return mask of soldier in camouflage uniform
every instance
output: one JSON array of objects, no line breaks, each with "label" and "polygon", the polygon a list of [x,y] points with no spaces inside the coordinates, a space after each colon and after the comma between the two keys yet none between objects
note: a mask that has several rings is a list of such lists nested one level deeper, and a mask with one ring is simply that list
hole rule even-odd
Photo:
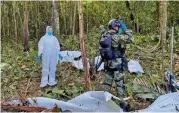
[{"label": "soldier in camouflage uniform", "polygon": [[[128,69],[127,68],[127,61],[125,57],[125,54],[126,44],[130,44],[133,40],[132,31],[127,29],[126,25],[123,22],[116,19],[111,19],[113,20],[109,21],[108,26],[110,30],[107,32],[112,33],[112,48],[118,49],[120,51],[121,55],[119,58],[117,58],[110,60],[104,61],[104,65],[106,72],[105,87],[105,91],[111,92],[110,91],[110,89],[113,81],[114,79],[116,87],[117,95],[118,97],[123,98],[127,95],[125,95],[124,86],[124,70]],[[116,67],[118,70],[113,71]]]}]

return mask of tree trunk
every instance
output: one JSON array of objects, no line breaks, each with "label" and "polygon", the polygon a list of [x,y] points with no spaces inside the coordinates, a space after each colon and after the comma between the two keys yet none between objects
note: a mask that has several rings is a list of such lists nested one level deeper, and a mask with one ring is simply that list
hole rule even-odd
[{"label": "tree trunk", "polygon": [[25,2],[24,6],[25,4],[24,11],[24,52],[28,52],[29,51],[28,40],[28,16],[27,5],[27,1],[25,1]]},{"label": "tree trunk", "polygon": [[39,1],[37,1],[36,4],[36,12],[37,16],[36,23],[36,36],[39,42],[40,37],[39,36]]},{"label": "tree trunk", "polygon": [[87,90],[91,90],[90,78],[89,74],[88,67],[87,57],[85,49],[84,34],[84,26],[83,19],[82,4],[80,0],[78,5],[79,9],[79,28],[80,34],[79,32],[80,36],[80,46],[82,54],[83,66],[85,74],[85,78],[86,86]]},{"label": "tree trunk", "polygon": [[65,35],[67,35],[67,27],[66,14],[66,9],[67,9],[66,5],[67,3],[65,1],[64,6],[65,6],[63,10],[64,10],[63,14],[64,18],[64,25]]},{"label": "tree trunk", "polygon": [[10,4],[8,10],[9,8],[8,19],[8,23],[9,21],[8,25],[9,23],[8,30],[9,38],[12,39],[13,38],[11,34],[12,29],[11,31],[12,24],[10,23],[12,22],[10,18],[11,18],[12,10],[12,6]]},{"label": "tree trunk", "polygon": [[166,31],[167,17],[167,2],[165,1],[159,1],[159,30],[160,36],[162,43],[161,41],[162,51],[162,67],[161,74],[164,81],[164,46],[166,42]]},{"label": "tree trunk", "polygon": [[[9,15],[11,14],[6,15],[8,16],[7,19],[8,23],[7,21],[8,24],[7,27],[7,35],[9,39],[10,37],[10,22]],[[8,12],[10,12],[10,5],[8,8]]]},{"label": "tree trunk", "polygon": [[71,0],[69,2],[70,6],[69,19],[69,35],[72,35],[72,16],[73,18],[72,13],[73,5]]},{"label": "tree trunk", "polygon": [[133,3],[134,7],[134,12],[133,15],[132,12],[130,13],[132,14],[134,18],[133,24],[134,26],[134,30],[137,34],[137,28],[136,19],[137,21],[136,16],[136,5],[137,1],[134,1],[134,5]]},{"label": "tree trunk", "polygon": [[52,23],[54,30],[54,34],[58,39],[59,37],[59,16],[56,5],[55,1],[53,0],[52,3],[52,10],[53,8],[52,12],[53,10],[52,15],[53,13],[52,20],[53,20]]},{"label": "tree trunk", "polygon": [[139,24],[138,20],[139,16],[138,18],[138,13],[139,9],[138,11],[139,5],[139,1],[135,1],[137,2],[136,5],[136,16],[137,14],[136,18],[137,16],[136,23],[136,30],[138,34],[139,32]]},{"label": "tree trunk", "polygon": [[73,17],[74,15],[73,20],[73,28],[72,35],[74,36],[75,35],[75,31],[76,21],[76,8],[77,4],[75,0],[74,4],[75,3],[74,9],[74,13]]},{"label": "tree trunk", "polygon": [[54,26],[54,1],[52,0],[51,5],[51,25],[54,31],[55,31]]},{"label": "tree trunk", "polygon": [[[159,1],[159,27],[160,37],[163,41],[164,39],[164,45],[166,41],[166,29],[167,25],[166,27],[167,23],[167,1]],[[162,36],[163,33],[163,38]]]},{"label": "tree trunk", "polygon": [[[4,38],[5,40],[5,37],[4,37],[6,33],[6,32],[5,28],[4,23],[1,23],[1,26],[4,26],[0,28],[0,31],[2,31],[0,35],[1,42],[3,41]],[[0,1],[0,5],[3,10],[1,10],[2,12],[1,13],[1,17],[2,21],[1,22],[4,20],[5,20],[6,16],[4,14],[6,10],[5,9],[5,5],[1,2]],[[1,45],[0,48],[0,52],[3,53],[3,45]],[[1,44],[2,44],[3,43],[1,43]]]},{"label": "tree trunk", "polygon": [[89,26],[88,21],[88,15],[89,17],[88,10],[88,3],[87,6],[87,31],[86,31],[88,35],[88,24]]},{"label": "tree trunk", "polygon": [[13,12],[14,24],[14,29],[15,37],[18,41],[17,36],[17,28],[16,15],[15,17],[16,13],[16,2],[14,0],[13,5]]},{"label": "tree trunk", "polygon": [[113,4],[112,6],[113,2],[110,2],[110,8],[111,6],[110,11],[111,15],[110,15],[112,20],[113,16],[113,14],[112,16],[113,12]]},{"label": "tree trunk", "polygon": [[[19,27],[18,28],[20,33],[20,37],[23,37],[23,32],[22,31],[24,30],[23,21],[22,17],[20,13],[20,9],[18,5],[17,9],[18,17],[19,17],[19,21],[18,22],[20,21]],[[20,28],[20,29],[19,30],[19,28]]]},{"label": "tree trunk", "polygon": [[59,15],[58,17],[59,21],[59,37],[60,39],[61,31],[61,27],[60,23],[61,25],[60,21],[61,11],[61,3],[60,2],[62,1],[59,1],[59,5],[58,9]]}]

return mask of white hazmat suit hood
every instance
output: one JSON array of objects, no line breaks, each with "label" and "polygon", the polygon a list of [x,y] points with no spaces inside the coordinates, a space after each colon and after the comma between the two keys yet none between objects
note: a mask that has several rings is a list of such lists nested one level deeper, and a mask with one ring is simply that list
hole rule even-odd
[{"label": "white hazmat suit hood", "polygon": [[58,56],[60,49],[59,41],[58,41],[56,37],[52,35],[48,35],[48,31],[51,26],[47,26],[46,29],[46,33],[40,40],[38,44],[38,55],[39,57],[42,53],[42,75],[40,87],[45,87],[48,83],[48,85],[52,86],[56,84],[55,77],[56,67],[58,60]]}]

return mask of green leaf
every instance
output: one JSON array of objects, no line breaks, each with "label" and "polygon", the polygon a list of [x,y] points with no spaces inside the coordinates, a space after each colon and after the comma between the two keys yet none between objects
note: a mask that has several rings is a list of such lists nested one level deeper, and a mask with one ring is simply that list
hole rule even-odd
[{"label": "green leaf", "polygon": [[157,93],[148,93],[146,94],[137,94],[136,96],[143,99],[155,99],[160,95]]},{"label": "green leaf", "polygon": [[107,100],[107,104],[114,110],[119,111],[121,109],[113,100],[109,100],[108,102]]},{"label": "green leaf", "polygon": [[148,88],[143,86],[137,85],[133,85],[133,92],[136,93],[147,93],[152,91]]},{"label": "green leaf", "polygon": [[5,63],[0,63],[0,68],[3,69],[9,66],[9,64]]},{"label": "green leaf", "polygon": [[52,93],[56,94],[60,94],[64,95],[64,90],[60,90],[56,88],[54,88],[53,90],[52,88]]},{"label": "green leaf", "polygon": [[55,99],[56,97],[52,94],[44,94],[44,97]]},{"label": "green leaf", "polygon": [[79,92],[78,88],[75,86],[73,86],[72,89],[73,94],[75,94]]}]

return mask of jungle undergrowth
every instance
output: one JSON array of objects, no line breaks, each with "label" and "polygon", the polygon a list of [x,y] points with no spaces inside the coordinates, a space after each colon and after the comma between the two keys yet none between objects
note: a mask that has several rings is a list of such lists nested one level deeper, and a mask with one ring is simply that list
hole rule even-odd
[{"label": "jungle undergrowth", "polygon": [[[1,87],[2,91],[1,95],[2,100],[11,100],[17,97],[16,92],[19,91],[23,94],[27,93],[26,97],[42,96],[50,98],[53,98],[61,100],[68,100],[85,92],[84,81],[84,73],[82,70],[78,70],[71,65],[71,63],[66,63],[58,64],[56,73],[58,84],[55,88],[47,87],[49,88],[43,89],[39,88],[41,75],[41,64],[38,64],[36,61],[37,50],[32,49],[37,45],[30,45],[31,47],[29,54],[22,52],[22,48],[15,49],[11,43],[3,42],[2,45],[3,45],[2,58],[1,65],[4,64],[3,68],[1,70]],[[134,99],[135,95],[133,92],[132,86],[135,85],[131,82],[137,77],[141,78],[145,80],[150,84],[152,84],[147,78],[147,76],[156,76],[158,77],[156,81],[152,81],[156,83],[155,84],[160,86],[163,82],[156,82],[161,79],[161,62],[160,57],[161,59],[161,54],[160,49],[155,51],[152,53],[146,53],[139,50],[134,44],[128,45],[126,54],[128,59],[133,59],[138,60],[144,69],[145,73],[140,75],[133,75],[128,72],[126,73],[125,82],[127,88],[126,91],[131,98]],[[91,32],[86,37],[86,48],[89,58],[92,58],[98,55],[98,36],[96,32]],[[135,43],[140,46],[146,49],[151,47],[156,44],[156,40],[152,40],[158,38],[154,36],[135,35]],[[74,37],[62,37],[60,40],[62,44],[66,50],[79,50],[79,41],[78,37]],[[103,84],[105,77],[103,71],[95,73],[96,79],[92,81],[92,86],[93,90],[103,90]],[[166,70],[169,63],[169,56],[167,51],[165,51],[165,56],[164,63]],[[27,81],[31,78],[30,84],[27,90]],[[115,94],[114,87],[111,93]],[[175,58],[179,56],[178,54],[175,54]],[[131,101],[132,105],[137,104]],[[174,73],[178,71],[174,69]],[[147,47],[146,45],[147,42]],[[155,79],[150,79],[153,80]],[[26,91],[28,92],[23,92]]]}]

